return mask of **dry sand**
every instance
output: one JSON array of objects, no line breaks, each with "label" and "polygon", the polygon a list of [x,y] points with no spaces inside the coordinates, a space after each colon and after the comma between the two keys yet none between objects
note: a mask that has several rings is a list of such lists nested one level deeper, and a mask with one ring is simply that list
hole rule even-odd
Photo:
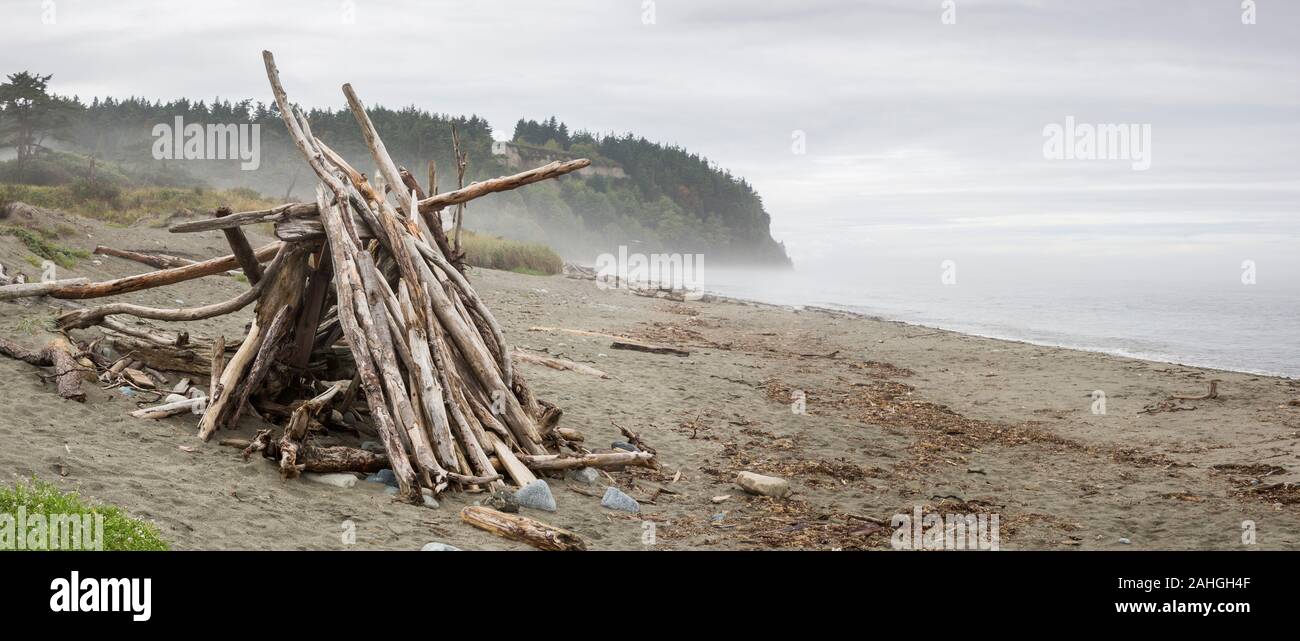
[{"label": "dry sand", "polygon": [[[613,375],[610,380],[522,364],[537,394],[566,410],[561,426],[580,429],[594,448],[622,439],[617,425],[632,429],[658,451],[662,469],[614,472],[613,481],[644,504],[640,517],[601,509],[599,496],[609,479],[588,487],[552,479],[558,513],[524,512],[582,535],[592,549],[890,549],[890,517],[921,505],[926,511],[999,514],[1002,549],[1235,549],[1300,547],[1300,408],[1286,404],[1300,395],[1297,381],[1166,364],[975,337],[826,311],[796,310],[732,302],[674,303],[596,288],[592,282],[477,270],[470,276],[517,346],[592,365]],[[393,503],[375,483],[345,490],[303,481],[281,481],[273,464],[195,437],[197,416],[154,421],[129,418],[134,400],[89,385],[85,404],[61,400],[32,366],[0,357],[0,471],[5,482],[38,477],[154,521],[177,549],[416,549],[433,540],[468,549],[526,549],[460,523],[456,514],[480,496],[444,493],[439,510]],[[35,221],[77,229],[61,243],[87,249],[99,244],[204,258],[227,253],[221,234],[175,235],[148,225],[119,229],[81,218]],[[209,304],[234,295],[247,285],[227,276],[120,297],[124,300],[165,306]],[[0,335],[35,346],[58,309],[40,300],[29,307],[0,301]],[[688,347],[690,357],[676,357],[609,349],[609,340],[529,329],[537,325],[614,333]],[[745,495],[732,481],[743,469],[789,478],[795,494],[783,500]],[[103,280],[149,269],[117,258],[97,257],[61,274]],[[189,325],[196,334],[238,336],[252,311]],[[1221,379],[1219,399],[1171,403],[1178,411],[1141,412],[1173,395],[1199,395],[1210,379]],[[37,275],[18,240],[0,236],[0,263]],[[251,436],[260,423],[248,418],[219,437]],[[1254,521],[1257,545],[1242,544],[1243,521]],[[1094,389],[1106,392],[1106,414],[1092,413]],[[795,414],[790,406],[797,390],[806,398],[806,414]],[[355,527],[355,545],[342,542],[348,523]]]}]

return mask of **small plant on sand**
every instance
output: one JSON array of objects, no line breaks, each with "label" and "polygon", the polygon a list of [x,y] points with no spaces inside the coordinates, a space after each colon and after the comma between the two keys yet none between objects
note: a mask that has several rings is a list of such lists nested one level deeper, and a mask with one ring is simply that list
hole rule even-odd
[{"label": "small plant on sand", "polygon": [[[56,515],[69,517],[91,515],[103,515],[103,549],[107,551],[152,551],[169,550],[169,545],[162,539],[158,528],[152,523],[128,517],[120,508],[109,505],[92,505],[83,500],[77,493],[60,491],[55,485],[33,478],[29,483],[18,483],[11,487],[0,487],[0,520],[9,521],[5,517],[16,518],[21,506],[27,519],[37,515],[44,517]],[[13,549],[8,546],[0,545],[0,549]]]},{"label": "small plant on sand", "polygon": [[[20,239],[30,251],[40,257],[51,261],[63,268],[69,268],[74,267],[78,259],[88,258],[90,254],[83,250],[71,249],[50,241],[45,233],[40,233],[23,227],[11,226],[2,226],[0,230],[0,236],[11,236]],[[51,237],[56,234],[47,234]]]},{"label": "small plant on sand", "polygon": [[43,331],[55,332],[55,316],[29,316],[18,322],[15,326],[15,331],[28,335],[34,335]]}]

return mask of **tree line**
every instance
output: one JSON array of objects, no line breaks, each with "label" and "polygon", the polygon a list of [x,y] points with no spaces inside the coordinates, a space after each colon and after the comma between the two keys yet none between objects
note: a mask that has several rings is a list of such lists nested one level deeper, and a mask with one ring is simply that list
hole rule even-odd
[{"label": "tree line", "polygon": [[[636,136],[574,131],[554,117],[542,121],[520,120],[513,135],[516,143],[565,151],[622,166],[628,177],[576,176],[482,199],[467,216],[467,225],[480,231],[547,243],[567,256],[582,260],[627,244],[635,251],[705,252],[724,260],[788,264],[784,248],[770,237],[770,219],[757,192],[744,180],[679,147],[661,145]],[[82,99],[55,95],[49,91],[50,76],[21,72],[0,85],[0,145],[18,150],[13,161],[0,162],[0,181],[52,184],[89,178],[88,169],[68,168],[67,151],[100,162],[99,180],[121,180],[146,185],[253,189],[271,198],[312,198],[314,181],[285,132],[275,103],[249,100],[150,100],[142,97]],[[485,118],[429,112],[414,106],[393,109],[375,105],[368,110],[393,157],[425,182],[428,161],[435,161],[440,192],[457,188],[453,151],[453,127],[469,160],[466,181],[481,180],[510,172],[492,151],[492,128]],[[256,171],[240,171],[238,160],[159,160],[152,154],[154,125],[171,123],[178,115],[187,124],[258,124],[261,159]],[[336,110],[314,109],[307,114],[315,134],[364,171],[372,164],[351,112],[342,107]]]}]

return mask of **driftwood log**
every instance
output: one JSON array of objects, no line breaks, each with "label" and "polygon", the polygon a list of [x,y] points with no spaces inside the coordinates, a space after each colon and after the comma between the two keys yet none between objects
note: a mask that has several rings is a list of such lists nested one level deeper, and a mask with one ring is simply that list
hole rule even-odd
[{"label": "driftwood log", "polygon": [[0,287],[0,301],[39,296],[54,296],[60,292],[67,291],[71,288],[87,286],[90,281],[85,278],[76,278],[44,282],[11,284]]},{"label": "driftwood log", "polygon": [[501,537],[526,543],[539,549],[553,551],[586,551],[586,544],[577,534],[521,515],[504,513],[490,508],[479,506],[468,506],[461,511],[460,517],[463,522]]},{"label": "driftwood log", "polygon": [[0,355],[24,361],[31,365],[43,367],[53,367],[59,393],[62,398],[83,402],[86,397],[81,385],[87,368],[78,362],[77,355],[67,340],[61,337],[57,337],[50,340],[42,350],[28,350],[4,338],[0,338]]},{"label": "driftwood log", "polygon": [[552,369],[568,371],[604,378],[610,378],[609,374],[593,367],[567,360],[532,353],[517,349],[511,354],[516,361],[543,365]]}]

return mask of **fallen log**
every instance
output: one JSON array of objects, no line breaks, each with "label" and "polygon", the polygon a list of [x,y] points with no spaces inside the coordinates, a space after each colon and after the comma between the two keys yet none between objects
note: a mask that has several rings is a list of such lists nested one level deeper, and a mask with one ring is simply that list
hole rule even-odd
[{"label": "fallen log", "polygon": [[302,472],[323,473],[356,472],[372,474],[389,467],[389,460],[384,454],[343,446],[316,446],[309,443],[304,445],[296,452],[295,465]]},{"label": "fallen log", "polygon": [[689,351],[675,347],[649,344],[624,340],[619,341],[615,341],[609,346],[613,349],[619,349],[637,351],[649,353],[685,357],[690,355]]},{"label": "fallen log", "polygon": [[543,365],[552,369],[568,371],[594,376],[604,379],[610,378],[609,374],[595,368],[568,360],[534,354],[517,349],[511,354],[516,361]]},{"label": "fallen log", "polygon": [[34,366],[53,367],[60,397],[84,403],[85,395],[82,389],[83,374],[87,369],[78,363],[74,352],[68,341],[60,336],[50,340],[43,349],[36,351],[26,349],[7,339],[0,338],[0,355],[23,361]]},{"label": "fallen log", "polygon": [[551,551],[586,551],[586,543],[575,533],[543,523],[534,519],[520,515],[503,513],[483,506],[467,506],[460,512],[460,517],[463,522],[501,537],[526,543],[539,549]]},{"label": "fallen log", "polygon": [[59,292],[71,287],[86,286],[90,281],[86,277],[34,283],[23,283],[0,286],[0,301],[31,297],[46,296],[54,296]]},{"label": "fallen log", "polygon": [[160,419],[187,413],[193,413],[196,408],[203,408],[207,401],[206,397],[198,397],[140,409],[130,412],[129,415],[135,418]]},{"label": "fallen log", "polygon": [[647,452],[614,452],[610,453],[594,453],[575,455],[560,454],[542,455],[518,455],[519,460],[529,468],[535,471],[552,471],[588,467],[602,469],[619,468],[627,466],[652,467],[657,465],[654,454]]},{"label": "fallen log", "polygon": [[645,343],[628,337],[598,332],[555,327],[530,327],[528,331],[540,331],[564,333],[573,335],[612,339],[611,348],[639,351],[660,354],[667,354],[679,356],[689,356],[690,352],[677,347]]},{"label": "fallen log", "polygon": [[120,354],[130,354],[134,358],[142,361],[149,367],[156,370],[201,375],[207,375],[211,367],[211,353],[206,353],[202,346],[186,347],[179,347],[164,345],[130,336],[123,336],[108,334],[104,341]]},{"label": "fallen log", "polygon": [[158,269],[167,269],[188,266],[199,262],[179,257],[165,254],[155,254],[136,252],[103,246],[96,246],[92,253],[99,255],[103,255],[126,259],[154,267]]}]

